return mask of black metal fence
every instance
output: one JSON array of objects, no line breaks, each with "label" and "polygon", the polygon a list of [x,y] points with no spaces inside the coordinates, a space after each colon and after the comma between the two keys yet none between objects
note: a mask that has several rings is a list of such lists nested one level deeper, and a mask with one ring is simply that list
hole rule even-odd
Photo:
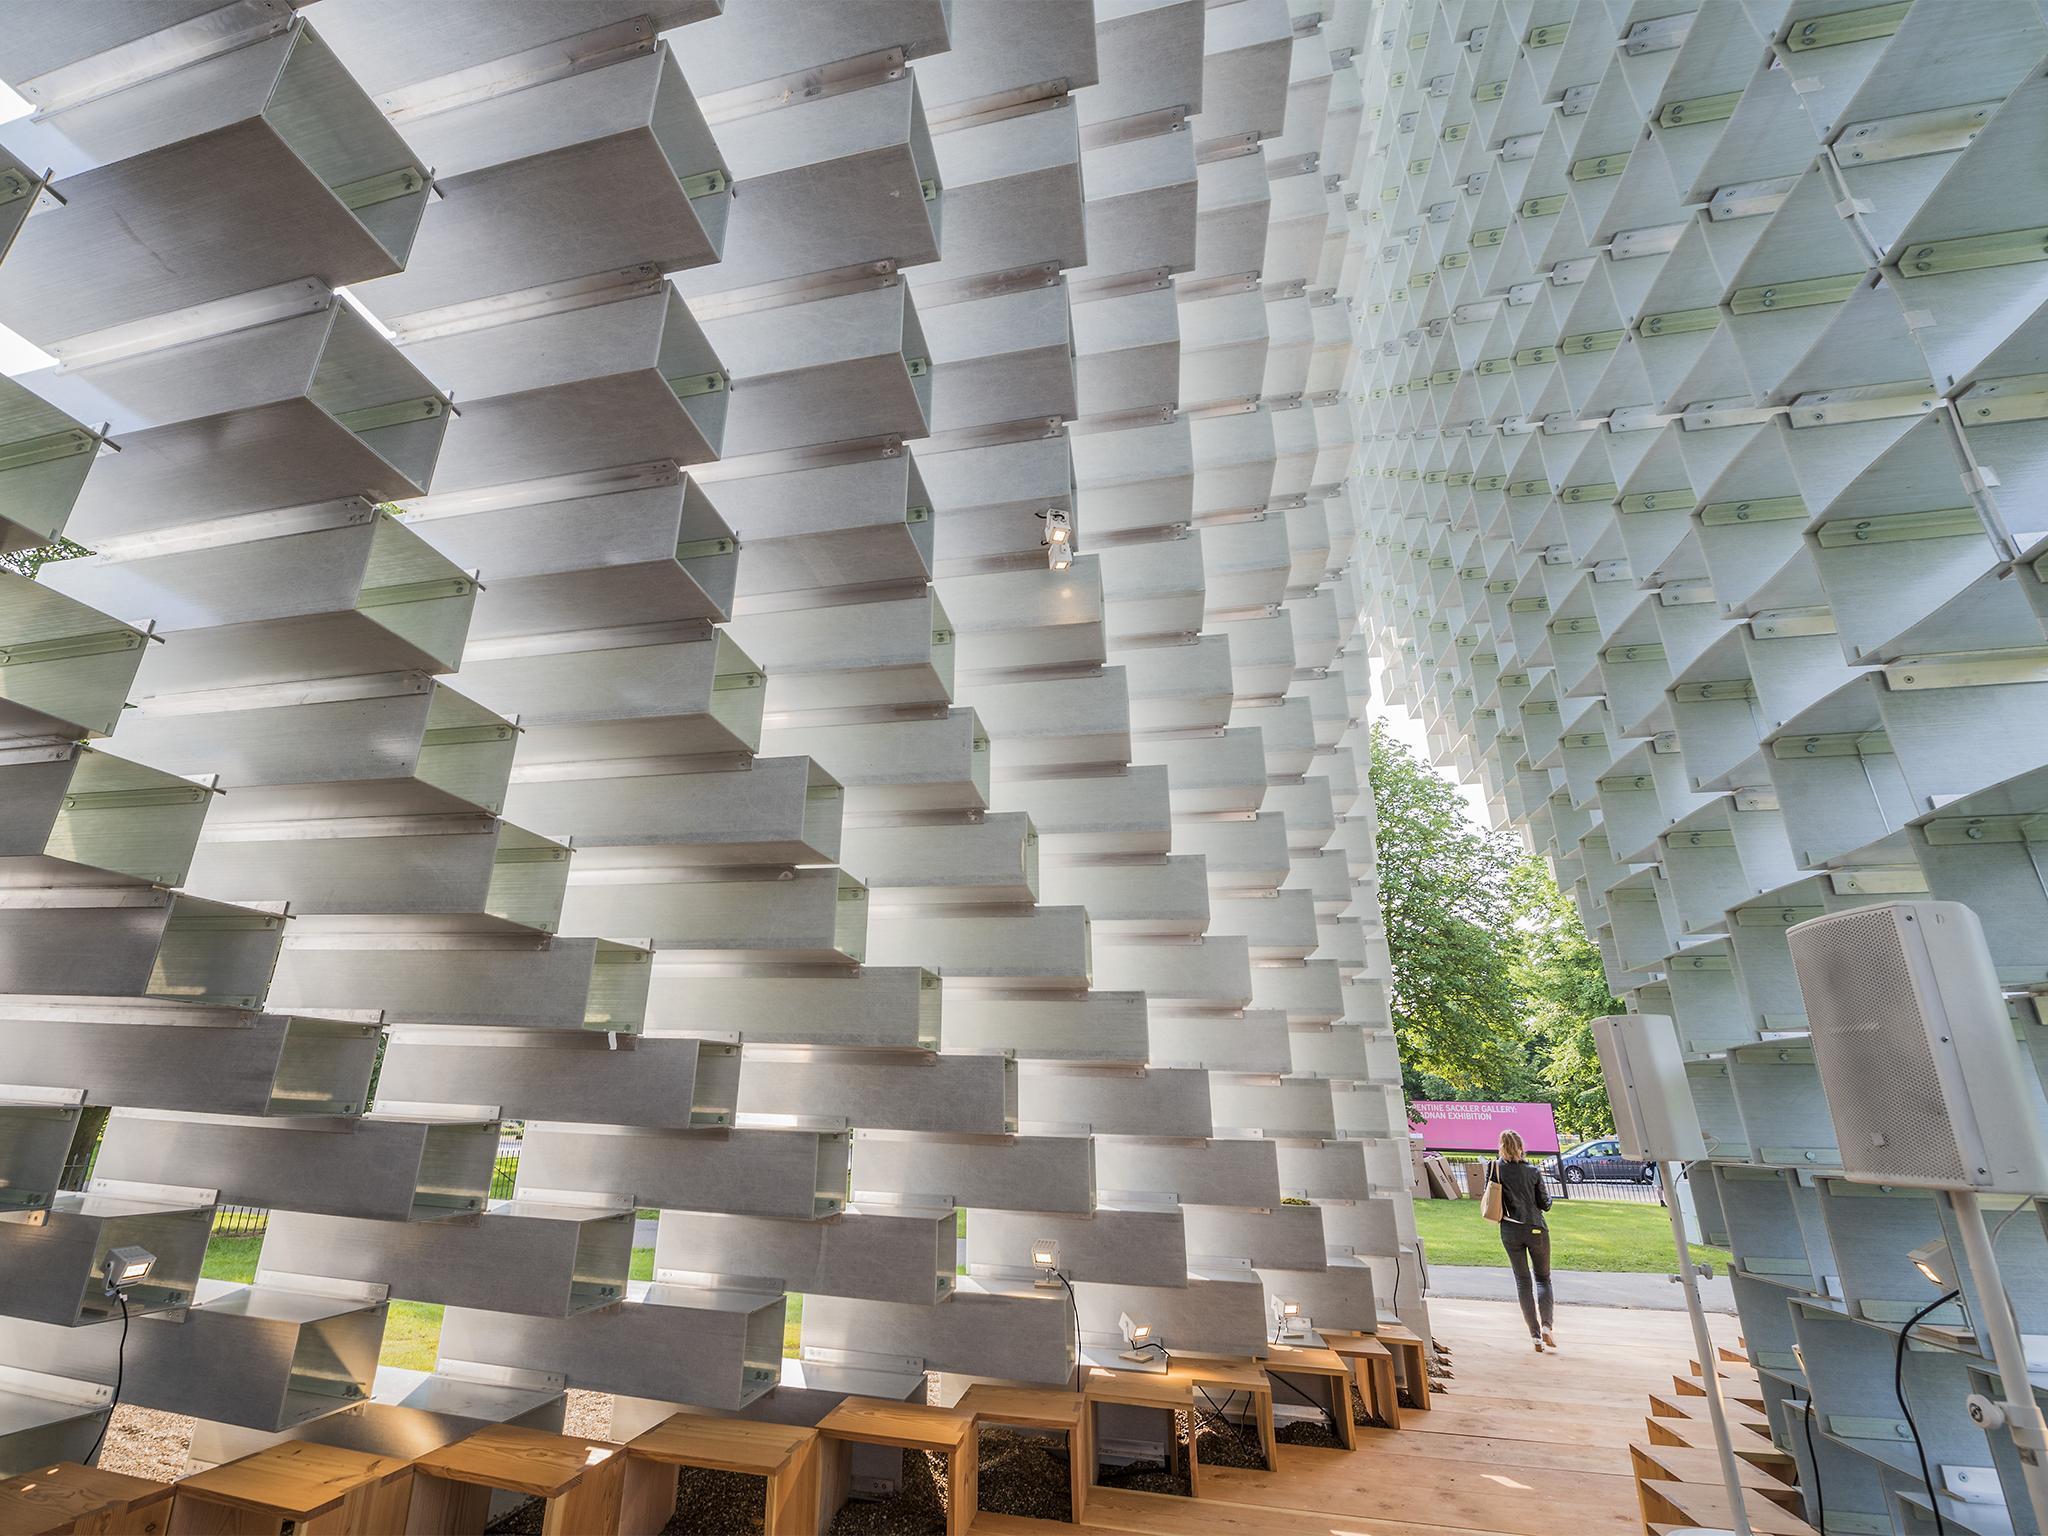
[{"label": "black metal fence", "polygon": [[[105,1108],[87,1108],[60,1176],[59,1188],[68,1191],[84,1191],[90,1181],[103,1135],[108,1112]],[[269,1208],[229,1203],[217,1204],[212,1236],[224,1238],[262,1237],[266,1232]],[[517,1141],[501,1142],[494,1163],[489,1192],[490,1200],[508,1199],[514,1195],[521,1147]]]},{"label": "black metal fence", "polygon": [[[1661,1206],[1664,1202],[1661,1186],[1657,1181],[1638,1178],[1609,1178],[1574,1177],[1580,1170],[1565,1170],[1557,1159],[1535,1158],[1542,1170],[1546,1189],[1554,1200],[1582,1199]],[[1487,1159],[1484,1154],[1442,1154],[1459,1180],[1464,1178],[1463,1165],[1482,1165]]]},{"label": "black metal fence", "polygon": [[[213,1236],[230,1238],[263,1236],[267,1230],[268,1208],[230,1204],[217,1205]],[[502,1144],[495,1159],[489,1193],[490,1200],[508,1199],[514,1195],[520,1150],[517,1143]]]}]

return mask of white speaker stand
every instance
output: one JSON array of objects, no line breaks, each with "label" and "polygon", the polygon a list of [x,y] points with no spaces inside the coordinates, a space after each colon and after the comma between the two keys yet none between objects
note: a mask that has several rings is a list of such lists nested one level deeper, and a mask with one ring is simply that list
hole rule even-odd
[{"label": "white speaker stand", "polygon": [[1718,1358],[1699,1294],[1695,1266],[1691,1258],[1677,1188],[1677,1178],[1682,1169],[1680,1164],[1659,1161],[1657,1165],[1670,1221],[1679,1269],[1679,1277],[1698,1355],[1716,1447],[1732,1516],[1732,1529],[1686,1528],[1676,1536],[1754,1536],[1746,1514],[1738,1466],[1732,1447],[1718,1369]]}]

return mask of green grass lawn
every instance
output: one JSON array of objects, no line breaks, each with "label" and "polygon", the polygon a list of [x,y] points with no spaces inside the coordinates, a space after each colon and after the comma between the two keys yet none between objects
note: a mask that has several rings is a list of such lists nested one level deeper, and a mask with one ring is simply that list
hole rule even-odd
[{"label": "green grass lawn", "polygon": [[[432,1370],[436,1359],[443,1312],[442,1305],[394,1299],[389,1306],[379,1362],[404,1369]],[[202,1271],[203,1277],[246,1284],[253,1280],[263,1239],[255,1236],[215,1237],[209,1243]],[[652,1279],[654,1249],[635,1248],[632,1253],[630,1273],[634,1280]],[[801,1299],[791,1295],[785,1332],[784,1353],[795,1354],[797,1321],[801,1314]]]},{"label": "green grass lawn", "polygon": [[[1556,1202],[1550,1214],[1554,1270],[1669,1273],[1675,1268],[1668,1214],[1658,1205],[1580,1199]],[[1416,1223],[1432,1264],[1508,1267],[1496,1226],[1483,1219],[1477,1200],[1416,1200]],[[1730,1259],[1725,1250],[1694,1246],[1695,1258],[1722,1266]]]}]

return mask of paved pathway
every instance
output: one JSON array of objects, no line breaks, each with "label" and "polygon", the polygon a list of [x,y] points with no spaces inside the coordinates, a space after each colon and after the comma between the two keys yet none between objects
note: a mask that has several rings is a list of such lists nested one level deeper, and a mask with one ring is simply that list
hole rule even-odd
[{"label": "paved pathway", "polygon": [[[1564,1271],[1553,1272],[1558,1301],[1577,1305],[1664,1310],[1683,1310],[1681,1288],[1667,1274]],[[1503,1267],[1430,1264],[1428,1296],[1486,1300],[1514,1300],[1516,1295],[1512,1271]],[[1714,1278],[1701,1281],[1702,1302],[1709,1312],[1734,1313],[1732,1290],[1726,1276],[1718,1272]]]}]

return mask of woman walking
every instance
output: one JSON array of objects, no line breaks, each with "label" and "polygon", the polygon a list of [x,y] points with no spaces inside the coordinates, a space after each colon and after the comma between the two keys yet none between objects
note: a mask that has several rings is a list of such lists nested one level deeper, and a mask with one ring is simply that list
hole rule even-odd
[{"label": "woman walking", "polygon": [[1524,1142],[1519,1134],[1511,1130],[1501,1133],[1498,1162],[1490,1169],[1490,1178],[1499,1188],[1499,1223],[1501,1239],[1514,1273],[1520,1307],[1528,1326],[1536,1352],[1558,1348],[1553,1326],[1554,1302],[1551,1275],[1550,1237],[1544,1215],[1552,1206],[1539,1168],[1527,1160]]}]

